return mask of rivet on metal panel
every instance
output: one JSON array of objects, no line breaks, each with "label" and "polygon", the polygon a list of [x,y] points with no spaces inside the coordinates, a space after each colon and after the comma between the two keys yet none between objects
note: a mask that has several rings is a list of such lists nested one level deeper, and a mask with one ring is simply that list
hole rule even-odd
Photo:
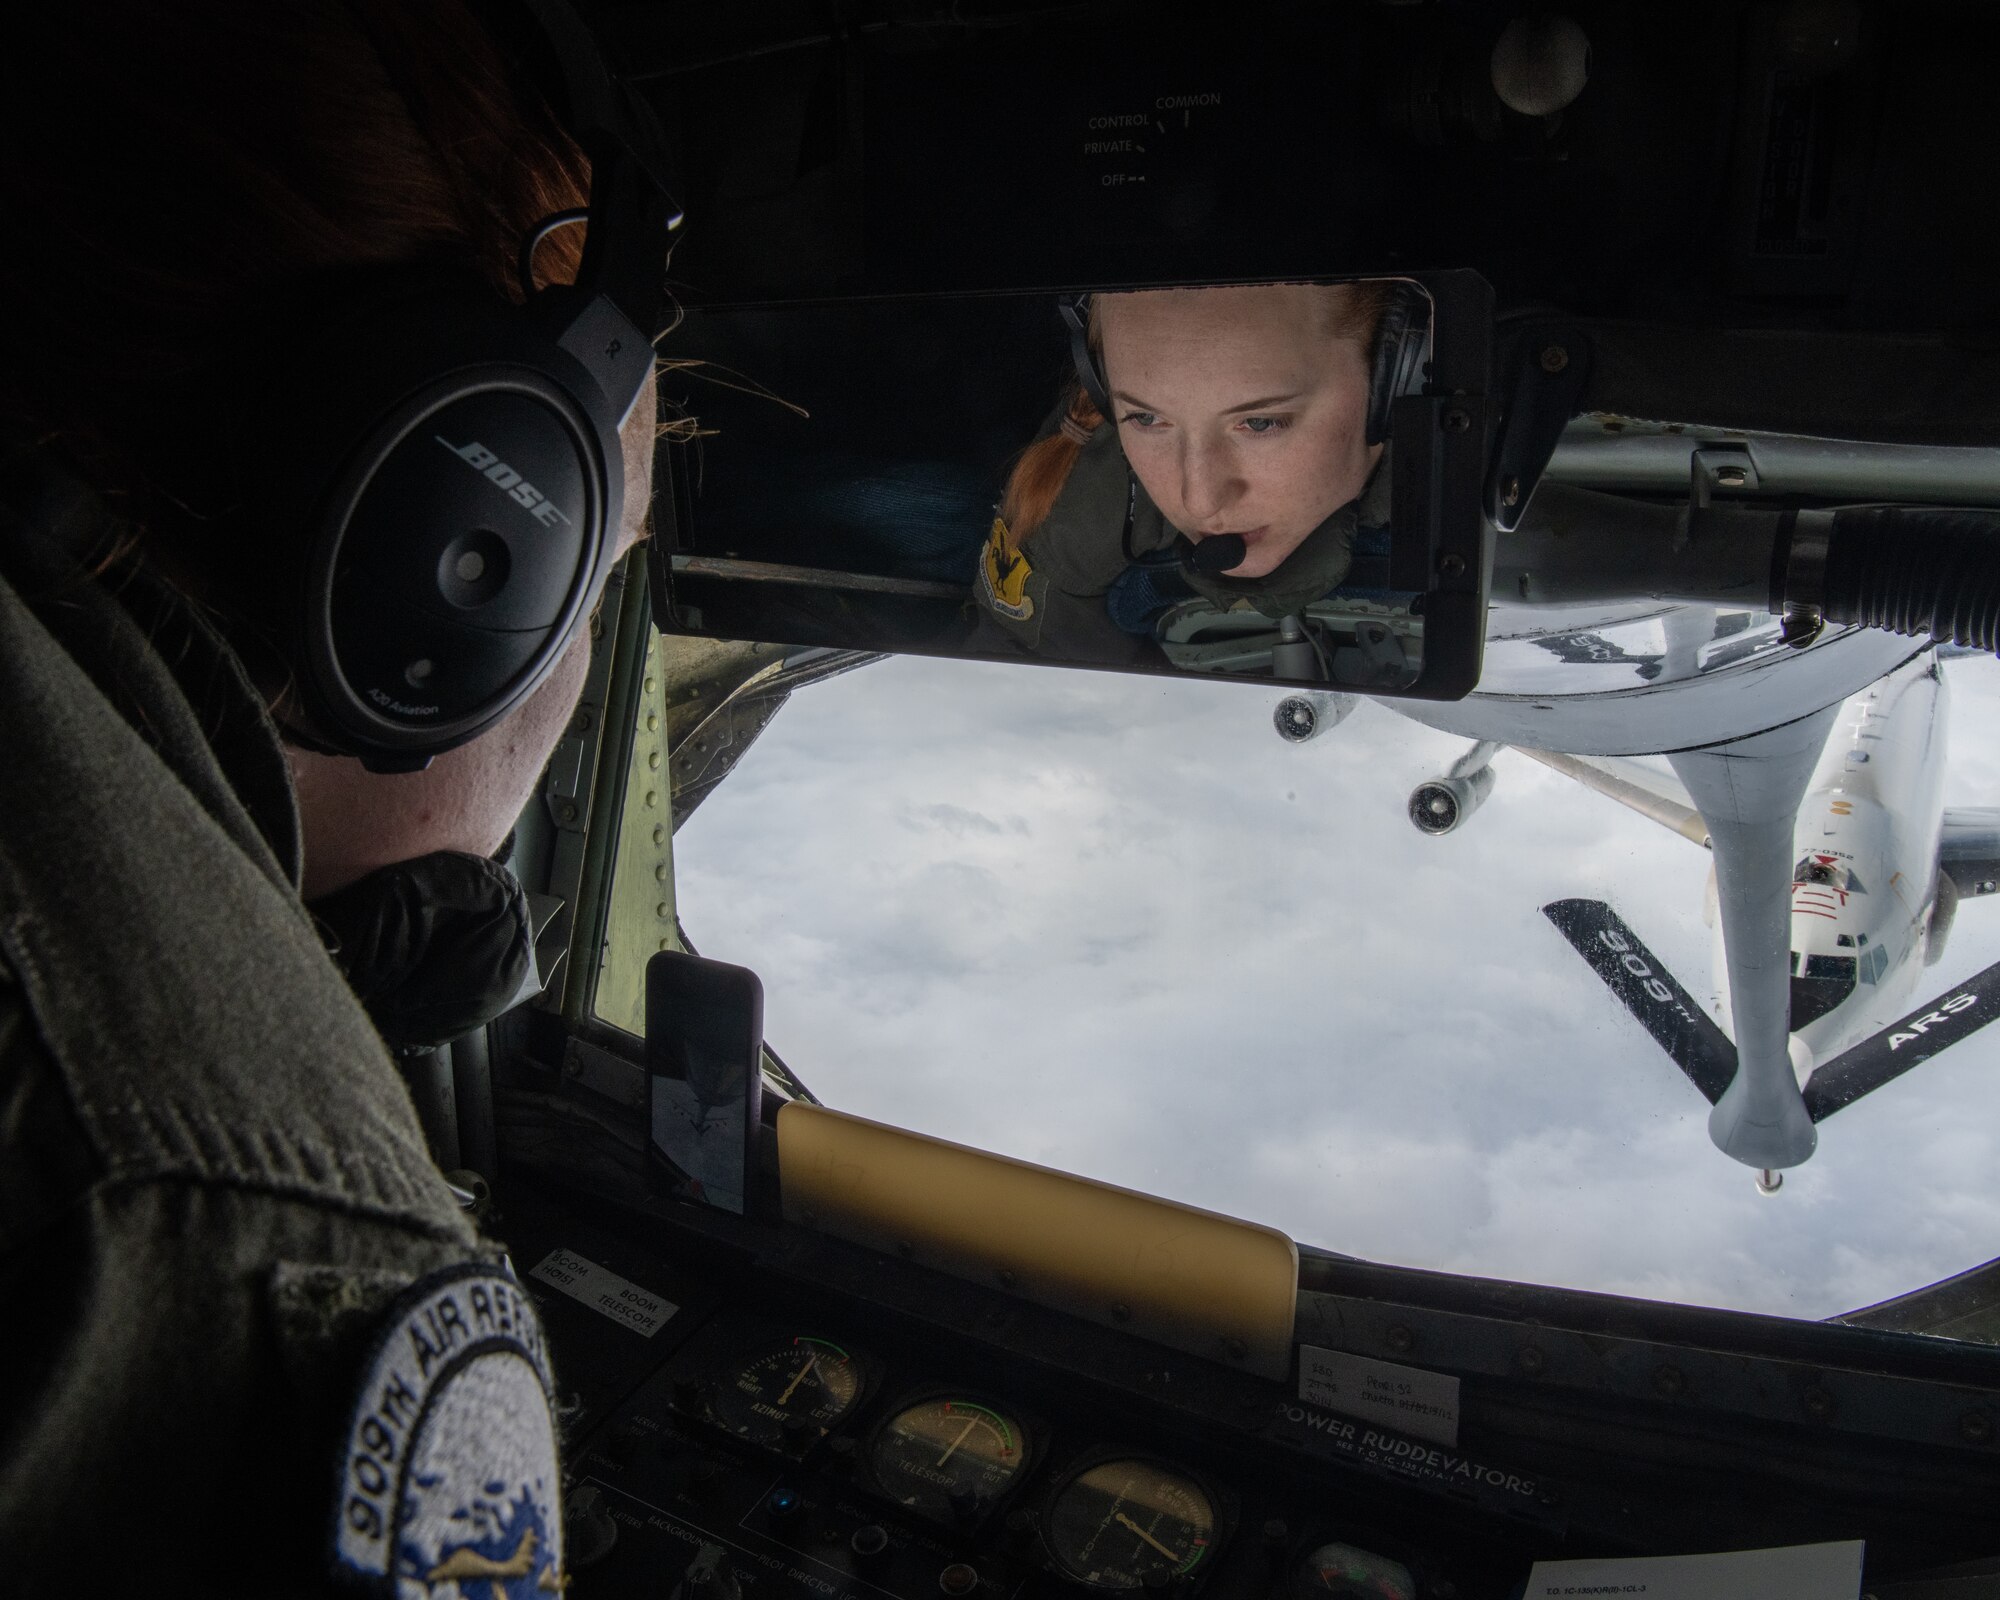
[{"label": "rivet on metal panel", "polygon": [[655,807],[658,802],[658,795],[656,790],[647,790],[644,795],[644,804],[648,807]]},{"label": "rivet on metal panel", "polygon": [[647,761],[648,769],[657,770],[661,764],[661,754],[656,750],[648,753]]},{"label": "rivet on metal panel", "polygon": [[656,905],[656,914],[663,920],[673,916],[673,908],[669,902],[661,902]]},{"label": "rivet on metal panel", "polygon": [[655,825],[652,831],[652,842],[656,847],[665,842],[666,834],[665,828],[660,825]]},{"label": "rivet on metal panel", "polygon": [[655,866],[655,875],[656,881],[664,882],[671,876],[671,870],[668,864],[663,862]]},{"label": "rivet on metal panel", "polygon": [[1518,1350],[1516,1357],[1517,1364],[1523,1372],[1531,1376],[1540,1374],[1546,1368],[1546,1357],[1540,1348],[1532,1345],[1525,1345]]},{"label": "rivet on metal panel", "polygon": [[1386,1332],[1385,1341],[1389,1348],[1400,1353],[1407,1353],[1414,1348],[1416,1341],[1415,1333],[1407,1326],[1399,1323],[1391,1325]]}]

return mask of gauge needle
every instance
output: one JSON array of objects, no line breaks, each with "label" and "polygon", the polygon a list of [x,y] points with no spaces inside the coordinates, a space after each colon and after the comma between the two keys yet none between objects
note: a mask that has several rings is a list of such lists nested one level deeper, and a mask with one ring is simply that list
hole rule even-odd
[{"label": "gauge needle", "polygon": [[967,1420],[965,1427],[944,1453],[938,1459],[936,1466],[943,1467],[960,1446],[964,1443],[977,1422],[977,1418]]},{"label": "gauge needle", "polygon": [[1115,1513],[1115,1520],[1137,1535],[1145,1542],[1177,1564],[1182,1558],[1179,1554],[1160,1542],[1122,1511]]},{"label": "gauge needle", "polygon": [[778,1403],[781,1407],[789,1403],[793,1395],[800,1385],[815,1369],[817,1357],[816,1351],[785,1390]]}]

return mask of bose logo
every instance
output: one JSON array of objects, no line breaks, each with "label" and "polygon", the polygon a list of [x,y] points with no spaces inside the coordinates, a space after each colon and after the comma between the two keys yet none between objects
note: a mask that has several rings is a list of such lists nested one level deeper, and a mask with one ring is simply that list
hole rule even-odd
[{"label": "bose logo", "polygon": [[553,526],[557,520],[567,523],[571,520],[554,505],[541,491],[526,481],[520,473],[498,458],[497,454],[477,441],[458,446],[440,436],[434,436],[435,440],[456,456],[465,461],[532,514],[543,526]]}]

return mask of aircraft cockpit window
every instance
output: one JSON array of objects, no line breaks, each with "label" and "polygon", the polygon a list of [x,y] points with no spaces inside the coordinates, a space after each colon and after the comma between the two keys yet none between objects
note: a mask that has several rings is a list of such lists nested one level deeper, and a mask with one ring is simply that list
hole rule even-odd
[{"label": "aircraft cockpit window", "polygon": [[[1112,674],[757,647],[773,652],[715,680],[684,744],[670,751],[678,916],[702,954],[753,967],[766,987],[766,1036],[816,1097],[837,1109],[1279,1227],[1301,1243],[1394,1264],[1819,1319],[1897,1297],[1985,1263],[1995,1251],[1977,1221],[2000,1155],[2000,1035],[1975,1033],[1821,1120],[1815,1148],[1768,1198],[1711,1138],[1708,1086],[1740,1027],[1710,874],[1720,861],[1683,767],[1667,756],[1570,757],[1528,743],[1474,742],[1457,709]],[[2000,661],[1965,657],[1930,675],[1931,651],[1905,644],[1816,726],[1790,858],[1789,952],[1774,953],[1794,1036],[1782,1072],[1798,1083],[2000,960],[2000,921],[1964,904],[1952,921],[1911,896],[1912,937],[1860,944],[1861,884],[1932,881],[1940,827],[1830,837],[1826,793],[1855,783],[1848,718],[1916,717],[1930,739],[1872,742],[1871,780],[1933,795],[1947,819],[1993,802],[2000,768]],[[1968,1205],[1939,1219],[1930,1141],[1945,1124],[1977,1147],[1954,1165]],[[1700,1013],[1706,1030],[1673,1071],[1645,1021],[1648,1005]],[[658,946],[652,851],[635,851],[631,924]],[[1713,617],[1665,617],[1660,648],[1728,631]]]},{"label": "aircraft cockpit window", "polygon": [[[1864,886],[1856,877],[1852,868],[1845,863],[1822,856],[1809,854],[1799,860],[1794,869],[1792,880],[1795,884],[1822,887],[1845,893],[1864,893]],[[1852,943],[1851,936],[1845,936],[1844,942]]]}]

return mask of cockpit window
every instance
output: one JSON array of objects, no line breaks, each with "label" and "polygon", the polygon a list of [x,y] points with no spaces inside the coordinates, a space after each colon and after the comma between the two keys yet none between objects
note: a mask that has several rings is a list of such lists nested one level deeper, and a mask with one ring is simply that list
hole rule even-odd
[{"label": "cockpit window", "polygon": [[1808,855],[1801,858],[1795,866],[1792,881],[1796,884],[1818,886],[1848,893],[1866,892],[1851,868],[1838,860],[1818,855]]},{"label": "cockpit window", "polygon": [[[1712,851],[1512,749],[1493,758],[1490,792],[1464,782],[1460,825],[1438,838],[1411,827],[1408,797],[1466,756],[1469,744],[1369,701],[1301,745],[1273,731],[1278,689],[899,656],[797,690],[673,839],[680,917],[697,949],[759,972],[769,1040],[821,1101],[854,1114],[1278,1227],[1300,1243],[1397,1265],[1818,1319],[1913,1291],[1987,1262],[2000,1150],[1999,1024],[1840,1110],[1797,1181],[1769,1199],[1706,1136],[1707,1103],[1542,911],[1569,897],[1605,901],[1645,946],[1623,963],[1636,989],[1676,993],[1728,1030],[1720,936],[1704,915]],[[1825,922],[1794,915],[1804,952],[1776,955],[1796,1029],[1863,1014],[1863,1037],[2000,961],[2000,905],[1965,905],[1937,966],[1921,940],[1867,947],[1874,985]],[[2000,747],[2000,660],[1953,661],[1945,805],[2000,805],[1968,753]],[[1791,878],[1835,899],[1860,875],[1886,897],[1895,869],[1817,860],[1801,836]],[[1949,1118],[1952,1139],[1971,1141],[1941,1181],[1933,1143]]]}]

